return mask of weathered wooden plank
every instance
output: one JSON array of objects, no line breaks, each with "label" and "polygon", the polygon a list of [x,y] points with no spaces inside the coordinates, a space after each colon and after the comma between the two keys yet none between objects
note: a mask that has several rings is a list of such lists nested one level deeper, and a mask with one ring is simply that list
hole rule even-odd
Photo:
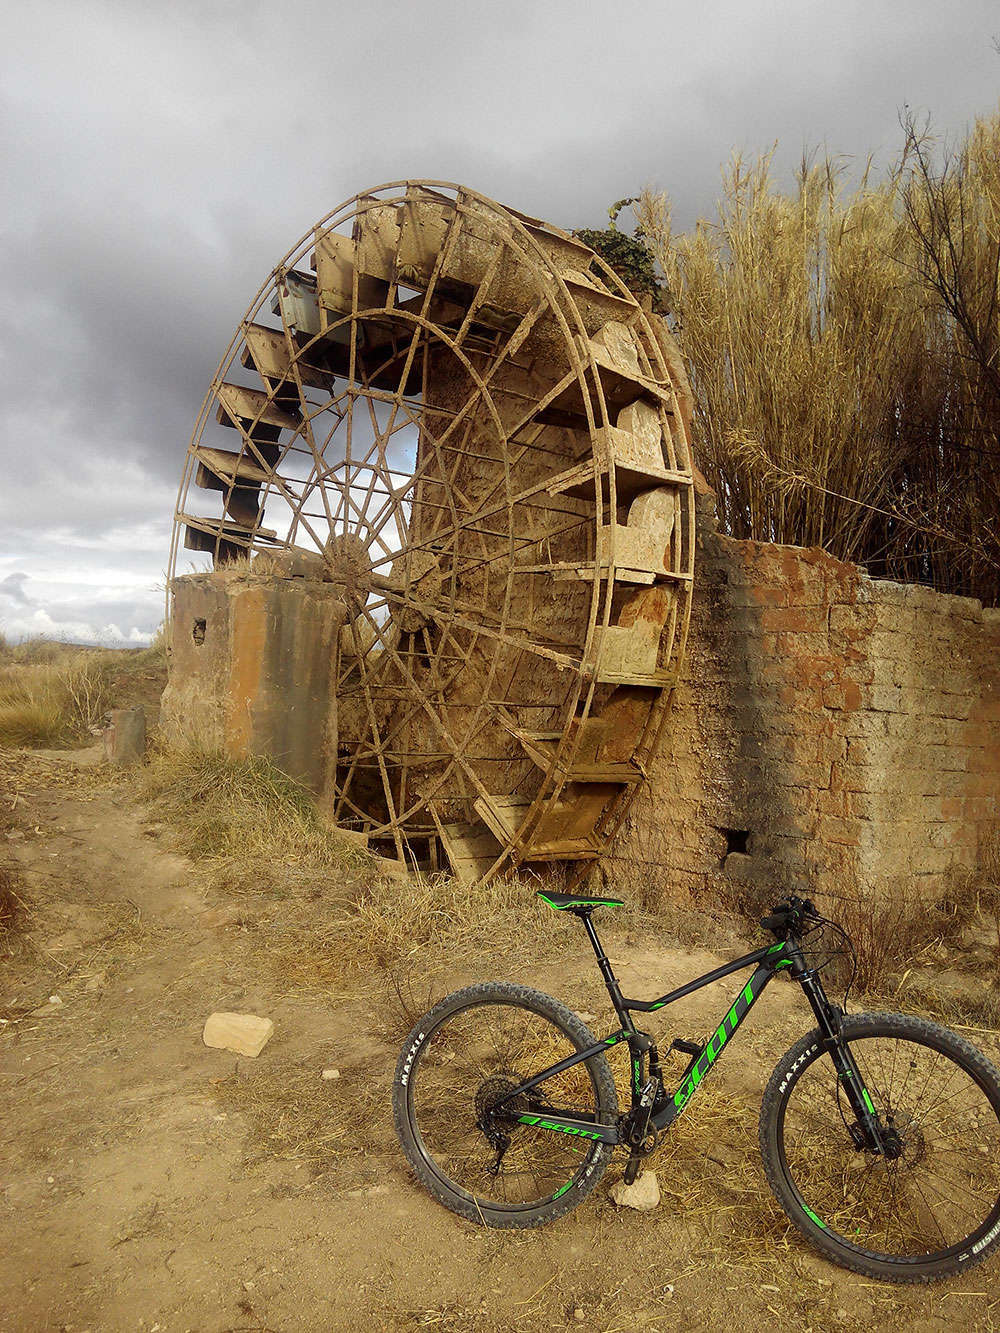
[{"label": "weathered wooden plank", "polygon": [[[357,255],[357,242],[352,238],[333,231],[316,232],[312,263],[316,271],[317,295],[320,307],[339,314],[350,314],[354,308],[354,278]],[[365,310],[385,306],[389,288],[388,280],[358,270],[357,310]]]},{"label": "weathered wooden plank", "polygon": [[[277,540],[277,532],[270,529],[250,527],[229,519],[217,519],[181,513],[177,515],[178,521],[186,524],[188,535],[196,534],[200,537],[210,537],[214,540],[218,536],[227,541],[248,546],[255,539],[271,542]],[[211,545],[190,545],[186,537],[185,548],[199,550],[212,549]]]},{"label": "weathered wooden plank", "polygon": [[301,357],[296,357],[294,371],[286,337],[283,330],[276,330],[254,323],[248,323],[244,328],[245,345],[241,355],[241,362],[245,367],[255,369],[264,380],[285,381],[294,389],[296,371],[303,384],[313,387],[329,389],[333,378],[329,372]]},{"label": "weathered wooden plank", "polygon": [[610,322],[633,326],[638,320],[642,310],[636,301],[611,292],[595,278],[591,278],[585,271],[563,272],[563,279],[581,316],[588,334],[596,335]]},{"label": "weathered wooden plank", "polygon": [[371,203],[365,198],[358,201],[361,209],[355,219],[353,227],[353,239],[355,243],[354,261],[361,273],[388,283],[393,281],[395,274],[396,257],[400,234],[400,221],[397,207],[393,204]]},{"label": "weathered wooden plank", "polygon": [[[568,767],[565,773],[566,780],[575,783],[628,784],[641,781],[643,774],[632,762],[613,763],[581,762],[577,761]],[[558,742],[532,742],[526,737],[521,741],[529,758],[544,772],[548,772],[552,766],[557,748]]]},{"label": "weathered wooden plank", "polygon": [[247,424],[254,421],[284,429],[296,430],[302,418],[298,412],[276,402],[264,391],[248,388],[228,382],[217,385],[216,392],[219,402],[217,417],[220,424],[236,426],[240,422]]},{"label": "weathered wooden plank", "polygon": [[549,495],[565,495],[582,499],[593,500],[595,493],[595,481],[599,478],[605,503],[610,500],[609,472],[613,465],[615,470],[616,497],[619,504],[631,502],[640,492],[659,486],[692,486],[691,475],[660,467],[640,467],[625,461],[612,464],[600,458],[587,460],[553,477],[545,489]]},{"label": "weathered wooden plank", "polygon": [[[270,472],[248,456],[225,450],[199,446],[192,451],[199,462],[199,477],[203,469],[223,483],[230,485],[240,481],[246,481],[253,484],[266,482],[271,476]],[[207,489],[218,489],[199,478],[197,485]]]},{"label": "weathered wooden plank", "polygon": [[479,824],[438,822],[438,833],[443,848],[453,872],[462,883],[473,883],[486,872],[501,853],[501,845],[489,829]]}]

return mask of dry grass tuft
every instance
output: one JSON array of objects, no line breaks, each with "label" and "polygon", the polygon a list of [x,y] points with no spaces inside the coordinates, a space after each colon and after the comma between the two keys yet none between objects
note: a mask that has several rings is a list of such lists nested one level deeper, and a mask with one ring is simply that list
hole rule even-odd
[{"label": "dry grass tuft", "polygon": [[157,816],[169,822],[179,834],[185,853],[193,858],[226,858],[251,870],[266,871],[272,860],[284,866],[339,870],[367,859],[350,848],[334,831],[322,826],[309,790],[279,770],[266,756],[254,756],[238,762],[216,753],[189,749],[159,751],[137,775],[137,794]]},{"label": "dry grass tuft", "polygon": [[59,684],[58,669],[49,665],[18,666],[5,664],[0,670],[0,745],[16,747],[37,746],[54,746],[64,739],[67,731],[66,697]]},{"label": "dry grass tuft", "polygon": [[27,914],[20,874],[14,865],[0,865],[0,948],[9,949],[12,940],[23,931]]},{"label": "dry grass tuft", "polygon": [[347,1111],[343,1080],[324,1081],[317,1066],[292,1068],[261,1065],[243,1068],[214,1085],[214,1096],[224,1110],[246,1116],[248,1129],[247,1154],[252,1161],[274,1159],[307,1163],[317,1169],[322,1169],[349,1155],[361,1153],[359,1127],[354,1116]]},{"label": "dry grass tuft", "polygon": [[321,822],[311,793],[260,757],[238,762],[216,754],[186,750],[158,753],[136,777],[140,799],[175,831],[179,850],[206,865],[209,896],[240,902],[239,927],[267,938],[266,960],[288,986],[340,993],[374,971],[396,975],[402,988],[412,968],[425,974],[444,959],[499,956],[525,943],[537,951],[539,933],[549,922],[530,885],[514,877],[502,878],[473,893],[449,875],[388,874],[375,856],[359,850]]},{"label": "dry grass tuft", "polygon": [[447,875],[400,877],[381,875],[373,858],[365,861],[355,854],[355,862],[347,871],[304,872],[300,868],[266,880],[246,880],[236,889],[233,862],[222,862],[213,873],[214,889],[229,896],[236,890],[249,900],[240,925],[266,939],[266,961],[282,979],[284,987],[344,996],[360,988],[385,992],[387,1018],[403,1034],[437,997],[436,977],[458,965],[482,968],[489,960],[503,958],[508,971],[518,947],[528,949],[535,960],[544,946],[541,930],[547,925],[530,889],[517,880],[499,881],[473,894]]},{"label": "dry grass tuft", "polygon": [[0,745],[15,747],[53,747],[88,740],[93,730],[101,726],[110,708],[123,701],[131,674],[147,665],[137,660],[146,655],[107,650],[71,649],[61,645],[44,641],[20,645],[0,663]]},{"label": "dry grass tuft", "polygon": [[532,890],[517,876],[500,877],[472,892],[449,874],[412,877],[402,893],[399,881],[375,880],[364,888],[351,909],[351,938],[358,952],[358,964],[365,967],[392,968],[418,962],[431,946],[443,946],[450,955],[459,958],[505,955],[526,939],[534,942],[540,929],[548,923],[545,908],[539,906]]}]

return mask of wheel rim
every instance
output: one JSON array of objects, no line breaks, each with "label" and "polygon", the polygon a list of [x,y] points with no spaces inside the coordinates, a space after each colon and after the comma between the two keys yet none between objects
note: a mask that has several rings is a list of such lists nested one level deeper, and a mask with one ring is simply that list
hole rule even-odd
[{"label": "wheel rim", "polygon": [[881,1123],[899,1134],[902,1154],[894,1161],[855,1148],[847,1127],[856,1120],[830,1061],[819,1053],[795,1076],[782,1107],[777,1141],[783,1169],[806,1216],[837,1242],[867,1258],[898,1265],[931,1264],[955,1257],[990,1235],[1000,1222],[1000,1109],[987,1085],[938,1047],[909,1037],[852,1036],[849,1043]]},{"label": "wheel rim", "polygon": [[[652,322],[612,271],[578,241],[466,189],[437,182],[396,182],[358,195],[322,220],[282,261],[257,295],[223,358],[192,435],[179,494],[169,572],[173,578],[182,546],[204,551],[217,563],[288,550],[305,552],[341,591],[350,614],[341,638],[336,749],[323,799],[329,816],[401,860],[436,866],[439,847],[462,879],[483,879],[519,863],[568,860],[589,871],[619,824],[659,734],[682,659],[690,608],[694,493],[688,442],[676,393],[678,374]],[[643,517],[666,535],[653,573],[636,545]],[[651,649],[642,663],[622,646],[631,631]],[[621,423],[637,412],[634,437]]]},{"label": "wheel rim", "polygon": [[[554,1021],[515,1003],[493,1002],[468,1006],[444,1019],[425,1039],[407,1085],[407,1099],[410,1121],[419,1153],[442,1185],[465,1199],[495,1211],[520,1212],[537,1208],[561,1196],[605,1149],[600,1144],[518,1123],[512,1115],[488,1115],[502,1097],[542,1069],[576,1052],[577,1046]],[[517,1114],[544,1106],[550,1112],[599,1115],[597,1080],[585,1061],[548,1080],[512,1109]],[[498,1160],[499,1140],[487,1137],[491,1133],[510,1139]]]}]

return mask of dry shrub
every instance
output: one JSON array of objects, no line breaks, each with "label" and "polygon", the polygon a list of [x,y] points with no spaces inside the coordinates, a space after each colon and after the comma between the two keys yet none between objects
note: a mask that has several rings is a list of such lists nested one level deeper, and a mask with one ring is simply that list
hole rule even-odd
[{"label": "dry shrub", "polygon": [[19,665],[37,666],[42,665],[52,665],[65,656],[68,650],[67,646],[52,640],[38,637],[23,640],[17,644],[10,647],[8,655],[11,660]]},{"label": "dry shrub", "polygon": [[83,650],[69,651],[63,646],[41,641],[35,645],[27,645],[31,650],[24,660],[8,659],[0,669],[0,744],[11,746],[53,746],[86,739],[102,721],[112,702],[110,678],[116,657],[112,652]]},{"label": "dry shrub", "polygon": [[83,652],[72,657],[57,669],[59,683],[64,695],[65,726],[73,737],[83,737],[102,723],[112,703],[110,672],[115,660],[111,654]]},{"label": "dry shrub", "polygon": [[[673,238],[664,198],[644,197],[642,226],[652,235],[669,283],[681,344],[692,366],[699,464],[717,492],[720,516],[727,530],[741,537],[829,547],[845,558],[861,559],[876,516],[820,490],[781,486],[781,471],[805,477],[846,496],[878,505],[885,499],[886,477],[899,465],[901,445],[891,427],[898,390],[917,375],[922,341],[922,305],[917,287],[893,262],[906,236],[892,182],[876,187],[866,179],[851,193],[842,191],[838,169],[830,159],[800,169],[795,190],[787,194],[774,187],[770,154],[749,167],[737,156],[725,178],[718,225],[699,224],[692,234]],[[747,444],[758,446],[760,457],[748,458]]]},{"label": "dry shrub", "polygon": [[[852,988],[859,994],[885,994],[894,989],[901,975],[936,944],[945,939],[953,939],[966,920],[964,900],[962,906],[954,898],[914,895],[912,899],[890,898],[871,886],[859,889],[855,894],[825,903],[820,899],[819,908],[845,930],[854,945],[856,969]],[[845,980],[851,969],[849,959],[841,957],[839,970]]]},{"label": "dry shrub", "polygon": [[905,976],[894,998],[896,1007],[929,1015],[946,1023],[966,1025],[993,1032],[1000,1030],[1000,992],[995,985],[972,984],[959,988],[945,988],[932,978],[916,975]]}]

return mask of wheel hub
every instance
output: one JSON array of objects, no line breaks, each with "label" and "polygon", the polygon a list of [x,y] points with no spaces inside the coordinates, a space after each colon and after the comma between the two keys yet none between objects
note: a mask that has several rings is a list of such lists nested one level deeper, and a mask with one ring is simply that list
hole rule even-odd
[{"label": "wheel hub", "polygon": [[371,566],[368,551],[361,539],[353,534],[339,534],[330,538],[324,549],[328,580],[343,590],[343,598],[351,609],[357,611],[364,606],[373,587]]},{"label": "wheel hub", "polygon": [[507,1124],[513,1122],[519,1109],[516,1103],[511,1103],[498,1112],[496,1109],[501,1101],[515,1091],[518,1084],[515,1076],[505,1073],[492,1076],[484,1080],[476,1094],[475,1100],[476,1122],[489,1137],[491,1132],[496,1132],[495,1126],[498,1121]]},{"label": "wheel hub", "polygon": [[[904,1140],[894,1128],[891,1132],[899,1149],[895,1155],[908,1167],[917,1166],[927,1158],[927,1143],[923,1132],[919,1127],[912,1129],[906,1136]],[[887,1143],[887,1156],[892,1156],[889,1152]]]},{"label": "wheel hub", "polygon": [[429,550],[416,550],[408,552],[404,560],[394,561],[387,587],[397,592],[403,600],[403,606],[392,605],[394,619],[403,632],[416,633],[430,622],[431,616],[426,605],[435,603],[444,582],[444,576],[437,556]]}]

